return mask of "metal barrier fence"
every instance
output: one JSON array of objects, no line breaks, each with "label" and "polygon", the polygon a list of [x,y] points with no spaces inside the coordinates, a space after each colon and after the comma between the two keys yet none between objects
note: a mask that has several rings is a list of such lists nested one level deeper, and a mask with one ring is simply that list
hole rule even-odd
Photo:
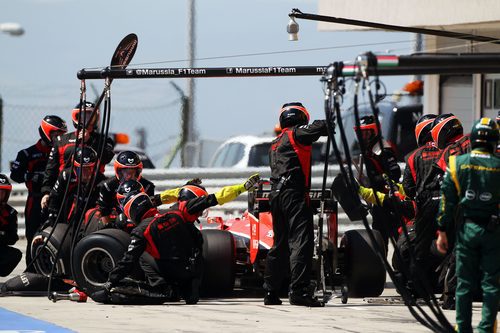
[{"label": "metal barrier fence", "polygon": [[[157,193],[166,189],[178,187],[182,186],[187,180],[198,177],[202,179],[204,185],[209,193],[213,193],[223,186],[236,184],[244,182],[251,175],[258,172],[262,178],[270,178],[270,168],[229,169],[189,168],[184,169],[143,169],[143,176],[155,184]],[[239,217],[248,208],[247,199],[247,194],[243,194],[233,201],[220,206],[212,207],[209,212],[209,216],[220,216],[224,218]],[[18,210],[19,235],[24,237],[24,207],[27,194],[27,190],[23,184],[14,184],[12,194],[8,203]],[[351,222],[339,206],[339,228],[341,232],[354,228],[362,227],[361,222]],[[312,188],[321,188],[323,176],[323,166],[314,166],[312,169],[311,180]],[[331,184],[334,178],[339,172],[339,166],[335,165],[330,168],[327,180],[327,184]],[[106,176],[114,176],[113,172],[107,172]]]}]

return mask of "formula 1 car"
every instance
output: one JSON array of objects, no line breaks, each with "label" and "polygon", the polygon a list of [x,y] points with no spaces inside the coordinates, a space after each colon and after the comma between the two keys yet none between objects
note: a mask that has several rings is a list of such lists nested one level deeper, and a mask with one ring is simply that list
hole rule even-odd
[{"label": "formula 1 car", "polygon": [[[205,243],[204,256],[208,267],[217,267],[216,269],[205,271],[204,280],[206,288],[216,294],[231,292],[236,285],[241,288],[252,286],[261,286],[267,253],[273,244],[273,231],[269,200],[269,182],[261,182],[257,191],[249,193],[248,208],[242,217],[225,220],[219,217],[208,218],[208,222],[218,224],[215,229],[204,230]],[[318,281],[318,287],[323,286],[323,292],[334,291],[336,286],[340,286],[342,302],[347,302],[347,297],[377,297],[383,292],[386,279],[386,273],[383,263],[377,255],[366,230],[362,229],[346,231],[338,242],[337,204],[330,189],[326,190],[324,200],[324,212],[326,219],[326,232],[321,232],[315,224],[315,253],[313,265],[314,280]],[[314,189],[310,191],[311,205],[318,216],[322,191]],[[384,248],[381,236],[375,229],[374,234],[379,247]]]},{"label": "formula 1 car", "polygon": [[[241,217],[224,220],[219,217],[208,218],[209,224],[217,224],[215,228],[205,228],[201,230],[204,240],[203,250],[204,264],[204,271],[201,289],[202,294],[208,296],[221,296],[231,294],[236,286],[240,288],[261,288],[266,256],[273,243],[273,229],[269,201],[269,182],[262,181],[259,185],[259,189],[248,195],[248,209]],[[383,292],[386,278],[386,273],[382,262],[377,256],[366,230],[348,230],[338,241],[337,205],[331,190],[325,190],[323,211],[327,226],[320,231],[317,225],[315,231],[315,251],[312,280],[316,280],[322,291],[331,294],[336,286],[340,286],[342,301],[347,302],[347,297],[371,297],[378,296]],[[71,232],[65,236],[68,224],[58,224],[52,232],[50,227],[39,232],[34,238],[32,244],[32,256],[39,255],[34,265],[38,273],[49,276],[55,262],[54,276],[74,280],[80,289],[90,293],[99,289],[106,281],[109,273],[125,252],[130,241],[128,233],[119,229],[102,229],[87,233],[77,242],[73,252],[73,258],[69,257]],[[318,216],[322,194],[320,190],[312,189],[310,193],[312,207]],[[379,247],[384,249],[382,238],[378,232],[373,231]],[[141,279],[141,272],[137,268],[136,277]],[[43,245],[51,234],[46,246]]]}]

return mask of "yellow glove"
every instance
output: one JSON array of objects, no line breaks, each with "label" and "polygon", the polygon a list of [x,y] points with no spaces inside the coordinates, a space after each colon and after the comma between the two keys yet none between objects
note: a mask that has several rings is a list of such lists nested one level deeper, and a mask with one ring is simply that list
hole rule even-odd
[{"label": "yellow glove", "polygon": [[182,188],[175,188],[173,189],[169,189],[162,192],[161,191],[160,197],[162,205],[163,204],[167,204],[172,203],[177,201],[179,193],[181,189]]},{"label": "yellow glove", "polygon": [[258,183],[260,179],[260,175],[257,173],[250,176],[243,185],[244,185],[245,190],[249,191],[253,191],[255,189],[255,185],[258,184]]},{"label": "yellow glove", "polygon": [[260,178],[258,173],[251,176],[242,184],[235,185],[229,186],[224,187],[214,194],[216,198],[219,205],[223,205],[223,204],[231,201],[238,197],[242,193],[248,191],[252,191],[255,187],[255,185],[259,182]]},{"label": "yellow glove", "polygon": [[214,194],[216,198],[219,205],[223,205],[223,204],[231,201],[238,197],[241,193],[243,193],[247,191],[244,184],[237,184],[239,185],[226,186],[224,187]]},{"label": "yellow glove", "polygon": [[371,204],[376,204],[377,202],[375,198],[375,194],[377,196],[379,201],[382,206],[385,198],[385,194],[380,192],[374,191],[373,189],[364,187],[365,186],[359,186],[358,192],[363,199],[367,202]]}]

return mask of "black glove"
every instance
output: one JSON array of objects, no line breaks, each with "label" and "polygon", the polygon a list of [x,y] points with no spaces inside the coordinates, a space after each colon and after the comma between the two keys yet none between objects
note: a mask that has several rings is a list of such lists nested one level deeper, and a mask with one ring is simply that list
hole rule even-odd
[{"label": "black glove", "polygon": [[114,287],[112,282],[108,280],[108,281],[104,283],[102,287],[103,287],[103,289],[109,292],[111,291],[113,287]]},{"label": "black glove", "polygon": [[158,206],[162,205],[161,196],[160,194],[157,194],[153,196],[150,196],[150,199],[154,207],[158,207]]},{"label": "black glove", "polygon": [[121,213],[116,216],[115,223],[116,228],[123,230],[125,230],[125,228],[128,222],[128,220],[124,213]]},{"label": "black glove", "polygon": [[200,185],[202,184],[202,180],[199,178],[194,178],[190,180],[184,185]]}]

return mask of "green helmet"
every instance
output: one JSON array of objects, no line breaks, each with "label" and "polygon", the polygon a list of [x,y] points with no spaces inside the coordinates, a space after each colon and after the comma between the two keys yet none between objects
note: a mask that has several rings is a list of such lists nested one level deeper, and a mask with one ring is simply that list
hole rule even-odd
[{"label": "green helmet", "polygon": [[498,141],[499,137],[499,133],[497,123],[493,119],[489,118],[482,118],[475,122],[472,128],[470,136],[470,140],[472,148],[481,147],[487,148],[490,152],[494,152],[496,148]]}]

